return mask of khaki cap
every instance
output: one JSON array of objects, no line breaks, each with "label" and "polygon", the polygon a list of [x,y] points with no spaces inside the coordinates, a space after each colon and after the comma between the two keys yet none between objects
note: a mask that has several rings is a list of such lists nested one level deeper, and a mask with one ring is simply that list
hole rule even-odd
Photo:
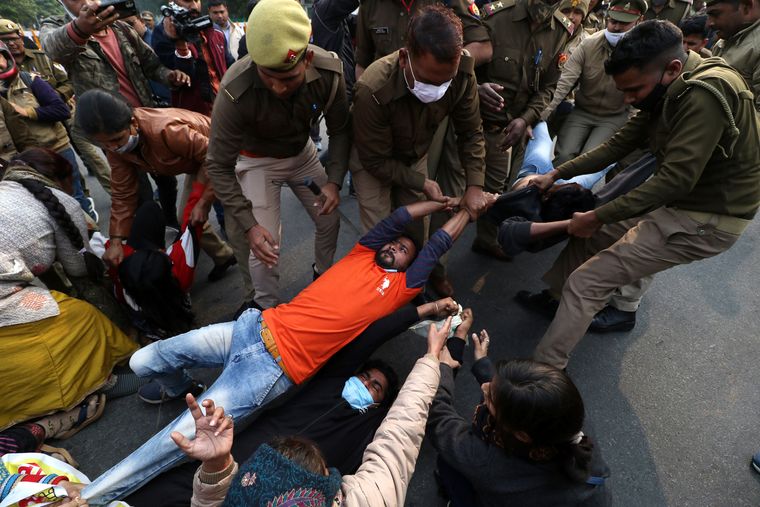
[{"label": "khaki cap", "polygon": [[648,3],[644,0],[612,0],[608,12],[609,17],[614,20],[625,23],[630,23],[640,18],[648,9]]},{"label": "khaki cap", "polygon": [[8,19],[0,19],[0,35],[14,34],[18,34],[22,33],[22,29],[20,25]]},{"label": "khaki cap", "polygon": [[304,10],[296,0],[261,0],[252,11],[248,21],[246,44],[250,55],[253,62],[262,67],[277,71],[289,71],[300,61],[308,46],[311,34],[311,24]]},{"label": "khaki cap", "polygon": [[567,9],[578,9],[582,11],[584,17],[588,15],[588,12],[590,0],[562,0],[557,8],[560,12]]}]

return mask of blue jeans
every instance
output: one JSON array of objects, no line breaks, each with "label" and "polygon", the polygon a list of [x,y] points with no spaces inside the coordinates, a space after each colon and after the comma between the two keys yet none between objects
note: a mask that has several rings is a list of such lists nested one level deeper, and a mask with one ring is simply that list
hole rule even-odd
[{"label": "blue jeans", "polygon": [[[526,147],[523,163],[517,177],[518,180],[526,176],[534,174],[543,174],[547,173],[553,169],[553,142],[549,134],[546,122],[541,121],[533,129],[533,138],[528,143]],[[581,175],[574,177],[569,180],[558,180],[557,183],[575,183],[587,189],[591,189],[612,167],[611,165],[600,171],[592,174]]]},{"label": "blue jeans", "polygon": [[[293,384],[267,350],[260,336],[261,326],[260,311],[249,308],[235,322],[212,325],[165,340],[156,342],[136,352],[130,361],[130,366],[138,376],[157,379],[170,395],[182,394],[190,384],[190,378],[183,368],[224,366],[222,373],[198,401],[209,398],[239,421],[287,391]],[[81,495],[92,505],[100,505],[128,495],[164,471],[176,465],[184,459],[184,454],[169,437],[172,432],[177,431],[193,439],[195,432],[195,422],[188,409],[144,444],[85,488]]]},{"label": "blue jeans", "polygon": [[82,183],[82,178],[73,148],[70,147],[58,152],[58,154],[65,158],[72,165],[72,175],[73,197],[79,203],[83,210],[95,220],[91,202],[87,198],[84,193]]}]

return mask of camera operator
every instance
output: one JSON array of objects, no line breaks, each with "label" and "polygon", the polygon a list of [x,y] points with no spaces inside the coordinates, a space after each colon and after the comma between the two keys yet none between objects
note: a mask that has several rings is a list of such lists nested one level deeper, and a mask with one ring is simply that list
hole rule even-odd
[{"label": "camera operator", "polygon": [[191,77],[192,86],[172,92],[172,106],[210,115],[213,104],[222,78],[227,69],[234,61],[228,49],[224,34],[213,27],[209,20],[208,26],[199,31],[186,28],[187,22],[199,19],[201,12],[201,0],[175,0],[175,13],[182,8],[189,11],[189,20],[178,19],[177,15],[165,15],[162,23],[157,24],[153,34],[152,46],[165,66],[183,71]]}]

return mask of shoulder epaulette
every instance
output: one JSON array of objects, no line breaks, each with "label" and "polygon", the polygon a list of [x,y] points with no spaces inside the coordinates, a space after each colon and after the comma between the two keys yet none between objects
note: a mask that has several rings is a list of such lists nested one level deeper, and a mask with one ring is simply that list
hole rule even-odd
[{"label": "shoulder epaulette", "polygon": [[[235,71],[234,67],[240,65],[242,68],[229,81],[224,84],[224,93],[235,103],[237,103],[241,95],[253,85],[257,69],[250,58],[250,55],[246,55],[233,65],[228,71],[226,76],[230,74],[230,70]],[[244,63],[247,59],[248,65]]]},{"label": "shoulder epaulette", "polygon": [[516,6],[516,0],[499,0],[499,1],[488,3],[484,5],[480,10],[480,14],[483,19],[487,18],[494,15],[496,13],[501,11]]},{"label": "shoulder epaulette", "polygon": [[475,60],[470,54],[468,50],[463,50],[458,69],[458,72],[462,72],[470,74],[474,74],[475,64]]},{"label": "shoulder epaulette", "polygon": [[553,15],[554,19],[572,36],[575,28],[572,22],[558,10],[556,10]]},{"label": "shoulder epaulette", "polygon": [[326,70],[337,73],[342,73],[343,69],[342,62],[336,53],[327,51],[318,47],[310,45],[309,48],[314,51],[314,56],[312,60],[312,65],[319,69]]}]

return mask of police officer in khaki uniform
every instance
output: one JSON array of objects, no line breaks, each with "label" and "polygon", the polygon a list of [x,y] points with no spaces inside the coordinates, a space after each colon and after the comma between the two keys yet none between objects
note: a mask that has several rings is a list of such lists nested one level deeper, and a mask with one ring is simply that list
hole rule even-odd
[{"label": "police officer in khaki uniform", "polygon": [[[511,148],[524,143],[527,129],[538,122],[542,112],[549,103],[560,74],[560,54],[574,31],[572,23],[551,4],[540,0],[500,0],[486,4],[479,10],[473,0],[455,0],[451,5],[463,21],[466,46],[473,42],[492,43],[493,55],[489,63],[478,68],[477,72],[481,102],[481,113],[486,144],[486,170],[484,191],[501,193],[509,178],[511,163]],[[508,259],[497,243],[495,227],[485,219],[480,219],[477,224],[478,234],[473,244],[474,251],[502,259]]]},{"label": "police officer in khaki uniform", "polygon": [[720,39],[713,47],[713,55],[724,59],[742,75],[752,88],[755,95],[756,110],[760,111],[760,11],[756,0],[740,0],[736,3],[723,0],[707,0],[708,27],[717,30]]},{"label": "police officer in khaki uniform", "polygon": [[583,21],[583,25],[584,29],[588,34],[592,34],[602,30],[605,28],[605,15],[603,9],[603,5],[600,0],[591,0],[589,3],[589,13]]},{"label": "police officer in khaki uniform", "polygon": [[[20,70],[38,75],[55,89],[64,101],[69,103],[74,93],[73,87],[63,66],[52,61],[44,51],[33,49],[25,49],[23,43],[23,32],[21,26],[10,20],[0,18],[0,38],[9,48]],[[105,191],[110,194],[110,169],[107,163],[100,155],[97,148],[90,143],[75,129],[70,128],[69,133],[72,143],[76,148],[88,168],[92,169]]]},{"label": "police officer in khaki uniform", "polygon": [[718,58],[703,59],[695,53],[683,51],[681,32],[671,23],[655,20],[640,23],[621,40],[604,66],[629,103],[641,111],[606,143],[544,175],[533,177],[532,183],[545,190],[558,179],[592,172],[613,162],[646,142],[659,163],[653,176],[637,188],[587,213],[575,213],[567,229],[572,238],[544,279],[551,288],[527,298],[534,306],[557,312],[534,354],[535,359],[564,369],[570,353],[583,336],[596,313],[601,310],[616,289],[675,266],[718,255],[734,245],[760,206],[760,134],[751,91],[739,73]]},{"label": "police officer in khaki uniform", "polygon": [[[456,135],[456,143],[466,178],[467,187],[462,203],[476,215],[484,203],[482,190],[485,167],[485,153],[474,70],[474,60],[462,52],[463,41],[461,23],[454,13],[442,6],[428,6],[420,11],[410,28],[410,37],[405,47],[373,63],[357,82],[354,97],[354,140],[362,170],[353,173],[363,226],[376,223],[393,209],[425,198],[445,202],[446,198],[438,185],[428,174],[428,153],[434,136],[441,122],[449,115]],[[424,237],[423,223],[408,232],[419,246]],[[426,41],[439,39],[440,49],[427,46]]]},{"label": "police officer in khaki uniform", "polygon": [[644,20],[656,19],[669,21],[678,27],[680,22],[691,14],[691,7],[694,0],[652,0],[648,10],[645,12]]},{"label": "police officer in khaki uniform", "polygon": [[[341,62],[337,56],[309,44],[312,25],[298,2],[276,0],[261,0],[249,17],[247,43],[249,54],[230,67],[223,79],[213,108],[211,133],[207,157],[208,174],[225,209],[227,233],[239,263],[249,265],[256,303],[265,309],[279,303],[280,192],[283,185],[289,186],[315,223],[315,274],[319,274],[331,267],[335,253],[339,226],[338,216],[333,212],[339,202],[339,190],[347,169],[350,144],[350,119]],[[326,173],[317,156],[316,147],[309,137],[310,127],[319,122],[323,113],[330,138],[330,155]],[[318,200],[304,184],[308,178],[320,186],[323,193]]]},{"label": "police officer in khaki uniform", "polygon": [[[16,110],[6,99],[0,97],[0,166],[3,166],[3,161],[9,161],[11,157],[24,150],[35,145],[34,139],[20,114]],[[2,77],[2,73],[0,73],[0,80]]]}]

